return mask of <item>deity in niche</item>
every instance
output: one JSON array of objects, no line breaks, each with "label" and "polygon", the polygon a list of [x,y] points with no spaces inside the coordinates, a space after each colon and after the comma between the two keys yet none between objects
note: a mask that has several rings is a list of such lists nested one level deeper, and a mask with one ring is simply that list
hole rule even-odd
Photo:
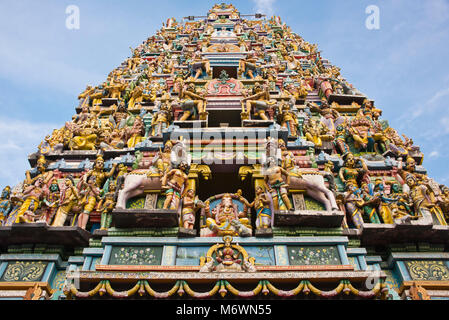
[{"label": "deity in niche", "polygon": [[213,203],[214,207],[212,207],[211,201],[209,198],[205,203],[205,208],[203,209],[202,216],[206,218],[201,231],[201,236],[220,236],[224,235],[243,236],[251,236],[252,232],[250,221],[247,216],[246,210],[240,210],[238,204],[243,205],[238,199],[239,195],[224,194],[213,198],[218,200]]}]

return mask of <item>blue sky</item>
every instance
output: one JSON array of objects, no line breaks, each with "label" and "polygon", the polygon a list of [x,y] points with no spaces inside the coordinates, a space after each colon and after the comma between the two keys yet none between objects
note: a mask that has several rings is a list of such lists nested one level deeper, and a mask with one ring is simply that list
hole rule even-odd
[{"label": "blue sky", "polygon": [[[35,151],[40,141],[55,128],[59,128],[74,115],[78,95],[87,84],[96,85],[105,79],[107,74],[130,55],[130,47],[135,47],[158,30],[166,19],[173,16],[179,19],[189,15],[204,15],[216,1],[145,0],[121,1],[103,1],[20,0],[0,2],[0,150],[0,188],[7,184],[14,185],[23,179],[25,170],[29,169],[27,155]],[[449,45],[449,0],[390,0],[386,1],[344,0],[293,1],[281,0],[237,0],[232,2],[243,14],[259,12],[278,15],[296,32],[312,43],[317,43],[323,56],[342,69],[342,74],[360,90],[376,101],[376,106],[383,110],[383,118],[388,119],[392,127],[412,138],[425,154],[424,164],[431,176],[441,183],[449,184],[448,158],[449,124],[448,104],[449,92]],[[380,10],[380,30],[367,30],[365,7],[376,4]],[[80,30],[70,30],[65,27],[67,5],[77,5],[80,10]]]}]

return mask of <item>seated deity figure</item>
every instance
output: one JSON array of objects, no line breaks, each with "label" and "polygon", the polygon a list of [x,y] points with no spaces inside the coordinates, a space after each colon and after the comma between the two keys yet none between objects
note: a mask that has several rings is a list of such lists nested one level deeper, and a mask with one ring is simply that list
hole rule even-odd
[{"label": "seated deity figure", "polygon": [[387,139],[386,146],[396,157],[407,157],[408,153],[406,142],[404,142],[395,129],[389,127],[385,129],[385,135]]},{"label": "seated deity figure", "polygon": [[333,137],[331,133],[328,128],[324,125],[322,125],[318,119],[315,120],[310,118],[304,125],[304,129],[306,140],[314,143],[317,148],[318,146],[318,148],[323,146],[323,141],[330,141],[334,138]]},{"label": "seated deity figure", "polygon": [[49,190],[44,190],[44,181],[42,177],[39,177],[34,183],[33,185],[29,186],[24,189],[22,194],[24,199],[24,201],[19,210],[16,217],[15,223],[30,222],[34,222],[34,214],[40,207],[40,203],[43,198],[45,194]]},{"label": "seated deity figure", "polygon": [[[237,204],[233,203],[233,197],[231,194],[224,194],[222,197],[220,202],[211,210],[211,205],[209,201],[206,201],[204,211],[206,217],[205,226],[202,231],[202,235],[207,234],[204,236],[221,236],[225,235],[238,236],[251,236],[252,233],[251,228],[251,224],[244,211],[239,211]],[[236,199],[239,196],[234,196]]]},{"label": "seated deity figure", "polygon": [[251,96],[242,99],[242,119],[249,119],[252,109],[253,111],[253,115],[263,120],[269,120],[266,114],[267,110],[274,105],[277,101],[270,101],[270,95],[269,91],[268,86],[264,85],[264,87],[260,82],[256,82],[253,89]]},{"label": "seated deity figure", "polygon": [[432,192],[428,186],[424,184],[418,184],[418,179],[412,174],[407,174],[406,178],[406,182],[410,190],[409,194],[411,199],[411,203],[417,216],[421,217],[427,214],[430,214],[435,225],[448,225],[441,210],[438,206],[433,196]]},{"label": "seated deity figure", "polygon": [[185,90],[181,85],[179,95],[180,102],[180,106],[184,111],[183,116],[178,120],[185,121],[190,119],[197,120],[198,114],[200,120],[206,120],[207,116],[206,108],[205,106],[206,100],[202,95],[198,94],[194,83],[190,83]]}]

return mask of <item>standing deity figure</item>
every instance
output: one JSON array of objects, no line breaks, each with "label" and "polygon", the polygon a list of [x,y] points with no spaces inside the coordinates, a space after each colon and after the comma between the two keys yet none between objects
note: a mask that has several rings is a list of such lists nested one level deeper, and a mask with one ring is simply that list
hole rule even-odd
[{"label": "standing deity figure", "polygon": [[99,155],[95,160],[93,169],[87,172],[85,177],[86,181],[90,176],[94,176],[95,178],[95,185],[99,188],[101,189],[106,179],[111,177],[114,173],[117,166],[117,162],[113,164],[111,170],[108,172],[104,172],[104,161],[103,157]]},{"label": "standing deity figure", "polygon": [[59,206],[60,191],[58,183],[56,179],[53,179],[49,187],[49,191],[46,195],[43,201],[43,202],[47,208],[45,212],[45,217],[43,217],[45,221],[49,226],[56,212],[57,208],[58,204]]},{"label": "standing deity figure", "polygon": [[198,94],[194,83],[190,83],[185,90],[181,84],[180,89],[179,96],[180,102],[180,106],[184,112],[182,116],[179,120],[181,121],[185,121],[191,118],[191,119],[196,120],[198,116],[200,120],[206,120],[207,114],[205,105],[206,99],[202,96]]},{"label": "standing deity figure", "polygon": [[256,227],[259,231],[259,229],[264,229],[271,228],[272,226],[273,217],[271,209],[271,202],[264,190],[262,186],[257,186],[255,190],[256,194],[254,201],[251,204],[238,193],[236,194],[239,196],[239,200],[245,204],[248,208],[254,207],[256,212]]},{"label": "standing deity figure", "polygon": [[253,91],[251,96],[246,97],[242,99],[242,113],[241,115],[243,120],[249,119],[252,110],[254,110],[254,116],[258,117],[263,120],[270,120],[266,115],[267,110],[277,102],[275,101],[270,101],[270,95],[269,91],[268,86],[264,85],[264,87],[260,82],[256,82],[253,88]]},{"label": "standing deity figure", "polygon": [[84,205],[83,211],[80,214],[78,218],[78,226],[83,229],[86,229],[87,224],[91,213],[95,208],[98,199],[100,194],[100,188],[96,184],[96,177],[92,175],[87,177],[86,181],[81,180],[79,187],[79,193],[82,197],[79,203],[80,205]]},{"label": "standing deity figure", "polygon": [[361,190],[359,189],[353,184],[350,182],[345,185],[345,191],[343,201],[346,211],[347,215],[349,215],[354,225],[357,229],[361,229],[364,223],[362,213],[362,209],[365,202],[364,201],[361,194]]},{"label": "standing deity figure", "polygon": [[180,220],[180,227],[187,229],[193,229],[195,224],[195,213],[198,208],[204,208],[204,204],[199,200],[195,193],[194,189],[188,189],[182,201],[182,208]]},{"label": "standing deity figure", "polygon": [[101,213],[101,221],[100,230],[106,230],[111,227],[112,219],[112,212],[115,207],[116,201],[115,202],[116,184],[114,181],[110,181],[108,186],[108,190],[106,194],[101,198],[97,206],[97,211]]},{"label": "standing deity figure", "polygon": [[67,176],[64,181],[65,187],[61,191],[59,199],[59,206],[52,224],[50,225],[56,227],[60,227],[64,226],[65,220],[66,222],[67,217],[72,211],[75,207],[80,199],[80,196],[77,189],[76,189],[74,181],[72,176]]},{"label": "standing deity figure", "polygon": [[[267,160],[267,164],[265,170],[265,178],[264,178],[266,189],[270,193],[273,200],[274,210],[294,210],[290,200],[288,194],[289,173],[284,169],[276,163],[276,159],[273,157],[269,157]],[[287,176],[287,183],[284,179],[283,176]]]},{"label": "standing deity figure", "polygon": [[[357,179],[360,173],[368,173],[368,168],[364,160],[359,158],[354,157],[353,153],[349,153],[344,156],[344,167],[340,168],[339,175],[340,179],[345,185],[350,184],[355,185],[353,186],[358,187]],[[357,168],[356,166],[358,162],[361,163],[362,168]]]},{"label": "standing deity figure", "polygon": [[152,131],[151,135],[154,136],[161,137],[162,135],[163,130],[165,130],[170,125],[171,121],[171,109],[170,105],[166,102],[167,103],[162,103],[160,108],[154,115],[151,122]]},{"label": "standing deity figure", "polygon": [[[363,210],[365,215],[368,219],[367,220],[371,223],[379,224],[381,222],[378,215],[377,210],[379,206],[380,200],[380,194],[374,190],[374,187],[372,183],[362,183],[361,190],[361,197],[363,200]],[[388,223],[390,222],[385,222]]]},{"label": "standing deity figure", "polygon": [[180,200],[184,195],[187,190],[188,182],[188,176],[186,172],[188,171],[188,164],[184,161],[182,161],[177,168],[172,169],[163,176],[161,180],[162,185],[162,189],[166,190],[165,194],[166,198],[162,209],[178,210],[179,206]]}]

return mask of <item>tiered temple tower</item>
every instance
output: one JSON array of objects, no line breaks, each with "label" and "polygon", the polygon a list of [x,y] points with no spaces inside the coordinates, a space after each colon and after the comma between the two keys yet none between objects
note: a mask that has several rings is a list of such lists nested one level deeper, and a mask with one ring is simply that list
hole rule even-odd
[{"label": "tiered temple tower", "polygon": [[0,229],[0,298],[35,299],[139,299],[208,298],[369,299],[449,299],[449,229],[447,222],[449,211],[449,189],[427,176],[420,149],[390,126],[372,100],[359,91],[340,74],[340,69],[321,56],[316,46],[308,43],[276,17],[268,19],[260,14],[242,16],[233,5],[217,4],[203,17],[187,17],[182,20],[168,19],[159,31],[133,50],[132,56],[112,71],[104,82],[82,92],[73,118],[47,136],[29,158],[31,168],[20,185],[3,189],[0,202],[2,225]]}]

